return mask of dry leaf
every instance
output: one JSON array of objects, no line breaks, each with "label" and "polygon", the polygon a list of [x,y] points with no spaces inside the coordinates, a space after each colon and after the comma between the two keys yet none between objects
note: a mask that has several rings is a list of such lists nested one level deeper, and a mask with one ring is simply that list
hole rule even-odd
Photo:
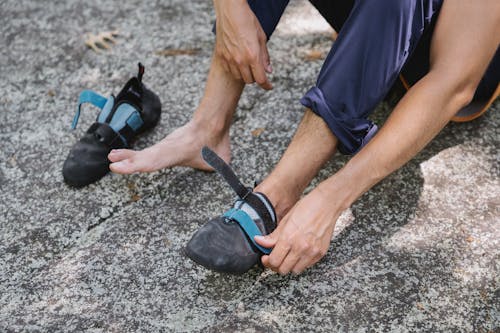
[{"label": "dry leaf", "polygon": [[261,135],[265,129],[263,128],[257,128],[251,131],[252,136],[257,137]]},{"label": "dry leaf", "polygon": [[471,236],[470,236],[466,238],[466,241],[469,243],[471,243],[475,241],[475,240],[476,239]]},{"label": "dry leaf", "polygon": [[163,56],[169,56],[188,55],[194,55],[198,54],[201,50],[202,49],[166,49],[164,50],[160,50],[155,52],[156,55]]},{"label": "dry leaf", "polygon": [[423,303],[417,302],[416,305],[419,310],[424,310],[425,309],[423,305],[421,304]]},{"label": "dry leaf", "polygon": [[86,45],[93,50],[98,53],[102,50],[110,48],[110,44],[116,44],[116,38],[119,34],[118,30],[113,31],[108,31],[99,33],[96,35],[89,33],[85,35],[85,45]]},{"label": "dry leaf", "polygon": [[304,57],[305,60],[309,61],[313,61],[323,59],[323,52],[318,50],[309,50]]},{"label": "dry leaf", "polygon": [[127,182],[126,185],[130,193],[130,202],[136,202],[140,200],[141,198],[141,197],[137,192],[136,184],[133,182]]},{"label": "dry leaf", "polygon": [[127,182],[126,185],[129,190],[133,192],[137,191],[136,190],[136,186],[134,182]]}]

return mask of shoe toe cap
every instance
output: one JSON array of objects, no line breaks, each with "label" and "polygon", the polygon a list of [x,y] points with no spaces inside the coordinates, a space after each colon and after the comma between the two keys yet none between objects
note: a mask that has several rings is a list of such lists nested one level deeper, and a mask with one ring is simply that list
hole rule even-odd
[{"label": "shoe toe cap", "polygon": [[92,145],[82,140],[73,147],[64,163],[62,172],[65,182],[72,186],[79,187],[84,186],[96,181],[101,178],[109,172],[109,165],[110,163],[107,157],[111,149],[110,148],[97,145]]},{"label": "shoe toe cap", "polygon": [[247,271],[253,266],[259,262],[260,255],[250,243],[247,237],[235,222],[225,223],[223,216],[210,221],[196,232],[186,246],[185,251],[187,256],[196,262],[210,269],[224,273],[241,274]]}]

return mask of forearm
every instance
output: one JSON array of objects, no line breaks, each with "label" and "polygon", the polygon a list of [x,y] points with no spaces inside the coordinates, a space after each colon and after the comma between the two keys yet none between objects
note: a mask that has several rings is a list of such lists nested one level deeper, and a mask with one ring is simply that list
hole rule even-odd
[{"label": "forearm", "polygon": [[320,185],[321,190],[332,197],[343,209],[347,208],[364,193],[378,182],[403,165],[418,153],[430,140],[436,136],[458,109],[467,102],[468,97],[458,92],[452,85],[446,84],[445,80],[431,73],[414,86],[399,103],[379,133],[355,156],[336,174],[328,179]]}]

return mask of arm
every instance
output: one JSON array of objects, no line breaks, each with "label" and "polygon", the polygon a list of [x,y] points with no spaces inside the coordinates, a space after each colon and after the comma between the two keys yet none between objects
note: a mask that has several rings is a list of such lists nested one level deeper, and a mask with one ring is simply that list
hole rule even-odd
[{"label": "arm", "polygon": [[349,179],[352,191],[344,199],[344,207],[348,207],[367,190],[411,159],[432,140],[458,111],[470,102],[479,83],[500,42],[500,4],[490,1],[479,4],[471,0],[458,5],[452,2],[444,2],[431,45],[431,71],[407,93],[397,106],[382,129],[366,147],[358,154],[336,175],[323,184],[325,189],[343,186],[338,178]]},{"label": "arm", "polygon": [[284,218],[276,230],[267,237],[255,238],[262,246],[274,248],[270,255],[261,257],[263,264],[268,267],[283,274],[290,272],[299,273],[317,262],[328,250],[335,223],[342,211],[347,208],[365,192],[395,170],[401,167],[425,146],[448,122],[459,109],[469,103],[482,76],[499,45],[500,39],[500,3],[490,0],[479,4],[473,1],[461,2],[459,6],[454,2],[444,2],[431,45],[431,71],[409,91],[397,106],[379,133],[355,156],[340,171],[323,182],[319,186],[298,202]]}]

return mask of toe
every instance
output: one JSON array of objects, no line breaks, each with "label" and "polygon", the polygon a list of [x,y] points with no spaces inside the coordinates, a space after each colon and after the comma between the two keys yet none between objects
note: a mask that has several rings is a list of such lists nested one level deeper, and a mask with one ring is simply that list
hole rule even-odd
[{"label": "toe", "polygon": [[129,159],[125,159],[120,161],[112,163],[109,166],[110,170],[115,173],[120,174],[131,174],[138,171],[138,169],[133,160]]},{"label": "toe", "polygon": [[108,154],[108,158],[110,162],[118,162],[127,159],[131,158],[136,152],[132,150],[126,149],[114,149]]}]

